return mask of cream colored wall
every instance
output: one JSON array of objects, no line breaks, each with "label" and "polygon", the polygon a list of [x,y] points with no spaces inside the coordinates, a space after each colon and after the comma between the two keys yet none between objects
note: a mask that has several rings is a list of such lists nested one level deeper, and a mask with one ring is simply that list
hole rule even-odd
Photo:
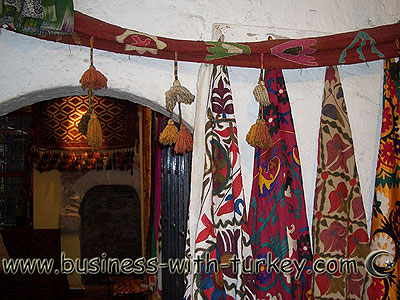
[{"label": "cream colored wall", "polygon": [[59,229],[59,219],[62,193],[61,178],[61,173],[56,170],[41,173],[34,169],[33,176],[33,225],[34,229]]}]

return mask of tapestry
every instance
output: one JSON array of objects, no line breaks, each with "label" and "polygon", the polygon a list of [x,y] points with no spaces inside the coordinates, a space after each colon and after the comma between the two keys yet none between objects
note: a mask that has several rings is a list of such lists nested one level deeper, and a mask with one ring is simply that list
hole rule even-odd
[{"label": "tapestry", "polygon": [[[38,36],[38,38],[74,45],[90,46],[90,38],[94,37],[96,41],[95,48],[110,52],[164,59],[174,60],[176,51],[179,53],[179,60],[200,63],[210,63],[220,65],[259,68],[261,53],[264,57],[264,67],[280,69],[294,69],[343,64],[352,64],[390,58],[398,56],[395,40],[400,37],[400,24],[395,24],[363,29],[355,31],[328,36],[298,39],[282,39],[254,42],[233,42],[182,40],[160,37],[117,26],[94,18],[79,12],[75,11],[74,16],[74,34],[64,36]],[[7,30],[14,30],[10,26]]]},{"label": "tapestry", "polygon": [[88,111],[88,95],[85,96],[73,96],[35,103],[33,107],[32,133],[33,139],[32,157],[39,171],[48,171],[52,169],[57,169],[61,171],[108,170],[112,169],[129,170],[133,169],[133,160],[138,138],[137,105],[132,102],[105,97],[95,97],[95,111],[102,126],[103,144],[102,148],[94,150],[88,146],[86,137],[79,132],[78,125],[83,115]]},{"label": "tapestry", "polygon": [[[313,271],[313,293],[316,299],[362,299],[365,290],[364,285],[366,278],[365,260],[369,252],[369,242],[365,215],[356,165],[351,131],[342,87],[339,76],[337,66],[326,68],[323,100],[319,134],[318,153],[318,162],[314,201],[313,234],[314,265],[318,267],[319,272]],[[347,263],[343,264],[341,259],[345,259]]]},{"label": "tapestry", "polygon": [[[383,111],[383,115],[375,185],[375,189],[371,229],[371,251],[385,250],[386,254],[378,256],[375,262],[378,273],[385,273],[387,277],[383,278],[373,277],[373,284],[368,290],[369,299],[398,299],[399,295],[399,287],[400,265],[399,261],[400,241],[400,146],[399,138],[400,122],[400,109],[399,105],[400,87],[391,77],[389,71],[389,66],[395,60],[384,60]],[[376,297],[372,297],[371,293],[375,293]]]},{"label": "tapestry", "polygon": [[[253,299],[254,295],[251,290],[252,283],[252,274],[244,274],[242,261],[248,261],[251,257],[250,239],[246,227],[247,222],[237,137],[237,130],[230,84],[226,66],[214,66],[212,75],[207,108],[207,121],[205,125],[205,159],[201,201],[201,208],[195,238],[195,257],[193,263],[194,273],[187,283],[184,299]],[[195,263],[197,259],[199,263]]]},{"label": "tapestry", "polygon": [[[312,260],[309,231],[307,223],[299,155],[294,129],[289,100],[283,76],[282,70],[266,70],[265,81],[271,104],[264,108],[263,116],[268,125],[273,145],[268,149],[256,148],[254,158],[253,181],[250,203],[249,220],[249,229],[254,259],[260,263],[256,271],[256,291],[257,299],[309,299],[311,292],[311,277],[310,273]],[[281,271],[280,266],[284,260],[290,261],[290,267]],[[296,268],[295,262],[299,263]]]},{"label": "tapestry", "polygon": [[63,35],[72,34],[74,30],[74,19],[73,0],[0,0],[0,25],[7,24],[14,26],[17,31],[27,34],[34,35]]}]

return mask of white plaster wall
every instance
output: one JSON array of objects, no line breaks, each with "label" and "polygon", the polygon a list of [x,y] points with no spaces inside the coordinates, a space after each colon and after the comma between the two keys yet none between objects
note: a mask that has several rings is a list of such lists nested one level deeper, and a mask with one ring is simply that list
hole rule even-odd
[{"label": "white plaster wall", "polygon": [[[114,24],[152,34],[181,39],[208,40],[212,39],[213,23],[223,23],[250,26],[244,30],[241,26],[234,26],[226,32],[226,40],[253,40],[261,38],[259,34],[252,36],[247,34],[251,28],[266,26],[265,30],[292,38],[297,38],[349,31],[397,22],[400,18],[400,2],[396,0],[352,0],[342,1],[312,0],[308,1],[282,0],[264,1],[260,0],[220,1],[198,0],[154,1],[102,0],[76,0],[74,9]],[[59,96],[81,93],[78,82],[81,75],[88,66],[89,49],[43,41],[1,30],[0,39],[0,115],[25,105]],[[351,123],[363,195],[368,219],[370,215],[377,150],[378,133],[380,129],[380,117],[382,86],[382,62],[339,67]],[[95,51],[95,66],[109,78],[109,88],[101,93],[146,104],[160,111],[164,105],[164,93],[171,85],[173,78],[172,62],[160,60]],[[318,128],[324,73],[322,68],[284,71],[292,107],[303,170],[303,175],[309,219],[311,221]],[[242,162],[247,200],[249,199],[253,151],[243,140],[256,115],[257,107],[251,94],[258,75],[258,70],[239,68],[230,68],[231,81],[236,109],[242,158]],[[182,83],[195,93],[198,65],[190,63],[179,63],[179,76]],[[194,107],[184,106],[184,119],[191,125],[194,119]]]}]

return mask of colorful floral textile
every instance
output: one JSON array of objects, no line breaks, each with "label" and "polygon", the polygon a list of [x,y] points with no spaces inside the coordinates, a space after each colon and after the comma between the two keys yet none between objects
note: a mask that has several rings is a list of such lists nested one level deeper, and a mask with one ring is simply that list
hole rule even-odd
[{"label": "colorful floral textile", "polygon": [[28,34],[43,35],[59,35],[72,34],[74,30],[74,19],[73,0],[0,0],[0,25],[6,23],[11,24],[15,27],[17,31]]},{"label": "colorful floral textile", "polygon": [[[400,264],[399,259],[400,231],[400,143],[399,135],[400,125],[400,111],[399,102],[400,88],[390,76],[389,72],[389,68],[391,61],[385,59],[384,66],[383,113],[381,135],[375,185],[375,192],[371,228],[371,251],[386,250],[389,254],[379,256],[375,262],[378,268],[389,276],[383,279],[373,278],[374,283],[368,290],[368,295],[373,292],[376,294],[376,298],[371,296],[368,299],[398,299],[399,293]],[[388,266],[392,261],[394,266]]]},{"label": "colorful floral textile", "polygon": [[248,234],[246,230],[246,213],[240,164],[240,157],[237,138],[237,131],[230,85],[226,66],[215,66],[213,70],[207,110],[208,121],[205,126],[205,143],[206,151],[201,202],[201,209],[195,237],[195,255],[205,260],[198,270],[195,262],[193,276],[189,277],[185,294],[185,299],[254,299],[251,292],[252,276],[245,276],[242,271],[242,264],[238,262],[236,271],[232,263],[235,256],[239,260],[250,259],[251,251]]},{"label": "colorful floral textile", "polygon": [[[342,88],[337,67],[328,67],[326,71],[319,137],[318,164],[314,203],[313,234],[314,264],[321,270],[324,262],[328,271],[320,273],[314,271],[313,284],[313,293],[316,299],[362,299],[364,291],[364,283],[366,278],[365,259],[369,252],[369,243],[365,215],[356,165],[354,155],[354,151],[351,132]],[[336,266],[334,262],[327,264],[331,258],[339,264],[341,259],[353,259],[356,263],[350,265],[341,271]],[[353,271],[356,266],[359,272]],[[346,270],[350,271],[348,276]]]},{"label": "colorful floral textile", "polygon": [[[312,260],[309,231],[307,223],[299,156],[289,101],[283,76],[281,70],[267,70],[265,78],[271,104],[264,109],[264,118],[267,122],[274,146],[268,149],[256,148],[254,160],[253,182],[249,218],[249,229],[254,259],[259,260],[265,259],[256,277],[256,291],[257,299],[307,299],[311,292],[311,277],[310,272]],[[290,259],[302,264],[302,271],[297,272],[292,263],[293,272],[283,273],[278,269],[271,267],[271,263],[279,258],[278,267],[283,259]]]},{"label": "colorful floral textile", "polygon": [[395,40],[400,37],[400,24],[394,24],[328,36],[302,39],[280,39],[267,41],[240,43],[236,42],[180,40],[156,36],[117,26],[91,17],[76,11],[74,17],[74,34],[60,37],[40,36],[39,38],[68,44],[89,46],[91,37],[95,38],[95,48],[118,53],[151,57],[156,58],[174,60],[175,52],[179,52],[179,60],[201,63],[210,63],[221,65],[260,68],[260,54],[264,55],[264,66],[268,68],[287,69],[293,69],[342,64],[351,64],[394,57],[398,56]]}]

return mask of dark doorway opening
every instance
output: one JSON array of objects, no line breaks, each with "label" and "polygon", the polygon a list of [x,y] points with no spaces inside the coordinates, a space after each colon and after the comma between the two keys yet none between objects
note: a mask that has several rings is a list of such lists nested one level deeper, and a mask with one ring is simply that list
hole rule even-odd
[{"label": "dark doorway opening", "polygon": [[[111,258],[117,258],[121,261],[125,258],[135,259],[142,256],[141,247],[141,220],[140,199],[135,189],[130,186],[124,185],[98,185],[89,190],[84,197],[83,202],[80,208],[81,224],[80,236],[81,252],[81,261],[85,258],[91,259],[96,257],[108,259]],[[107,284],[108,278],[116,274],[113,268],[113,274],[99,272],[98,274],[82,274],[83,283],[92,285],[101,284]]]}]

